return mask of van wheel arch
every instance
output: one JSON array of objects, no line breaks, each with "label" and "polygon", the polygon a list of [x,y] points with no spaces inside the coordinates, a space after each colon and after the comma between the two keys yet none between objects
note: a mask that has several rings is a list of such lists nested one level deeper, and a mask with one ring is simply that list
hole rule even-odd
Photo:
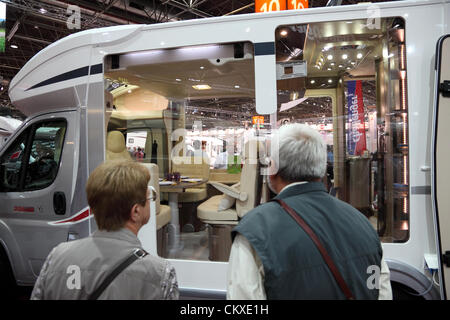
[{"label": "van wheel arch", "polygon": [[401,296],[401,299],[414,299],[437,300],[441,300],[439,289],[433,284],[433,288],[423,295],[419,296],[414,295],[414,294],[426,292],[430,287],[430,279],[425,276],[424,274],[414,267],[398,260],[385,259],[390,271],[390,278],[393,292],[393,296]]}]

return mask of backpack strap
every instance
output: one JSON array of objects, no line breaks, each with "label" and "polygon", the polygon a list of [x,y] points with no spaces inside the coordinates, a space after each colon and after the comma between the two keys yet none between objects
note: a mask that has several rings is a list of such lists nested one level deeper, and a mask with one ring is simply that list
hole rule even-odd
[{"label": "backpack strap", "polygon": [[144,258],[148,253],[144,250],[139,248],[134,250],[130,256],[129,256],[115,268],[113,270],[104,280],[98,288],[94,292],[89,295],[88,300],[96,300],[117,276],[126,268],[131,264],[138,259]]}]

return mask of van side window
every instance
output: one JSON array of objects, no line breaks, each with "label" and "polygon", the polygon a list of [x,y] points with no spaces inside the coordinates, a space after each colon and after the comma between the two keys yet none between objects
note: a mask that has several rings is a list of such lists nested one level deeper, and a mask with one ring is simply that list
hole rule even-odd
[{"label": "van side window", "polygon": [[34,132],[34,136],[31,145],[31,152],[27,166],[24,190],[33,190],[45,188],[53,182],[56,176],[61,158],[63,144],[66,128],[66,122],[63,120],[55,122],[44,122],[37,125]]},{"label": "van side window", "polygon": [[3,155],[0,160],[0,191],[4,191],[9,192],[19,191],[20,183],[20,177],[22,170],[22,165],[25,155],[25,148],[28,138],[29,132],[29,128],[22,133]]}]

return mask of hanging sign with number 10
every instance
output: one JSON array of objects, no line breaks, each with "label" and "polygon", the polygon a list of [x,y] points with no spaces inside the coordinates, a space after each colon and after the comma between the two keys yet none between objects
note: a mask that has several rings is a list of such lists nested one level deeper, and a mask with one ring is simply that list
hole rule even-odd
[{"label": "hanging sign with number 10", "polygon": [[308,0],[255,0],[255,12],[265,12],[280,11],[288,9],[288,10],[297,9],[301,9],[308,8]]},{"label": "hanging sign with number 10", "polygon": [[288,10],[303,9],[308,8],[308,0],[288,0]]}]

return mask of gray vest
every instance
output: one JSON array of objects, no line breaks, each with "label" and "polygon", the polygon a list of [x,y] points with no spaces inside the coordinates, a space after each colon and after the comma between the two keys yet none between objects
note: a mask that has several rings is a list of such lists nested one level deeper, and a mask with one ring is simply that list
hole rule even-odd
[{"label": "gray vest", "polygon": [[[268,299],[346,299],[313,242],[288,213],[283,210],[277,202],[268,202],[248,212],[233,230],[233,237],[237,232],[243,235],[251,244],[257,253],[263,264],[265,276],[264,286]],[[378,299],[378,289],[368,289],[367,281],[374,273],[367,270],[370,265],[381,266],[382,250],[378,235],[366,217],[350,205],[329,195],[321,182],[312,182],[287,188],[276,197],[283,200],[297,212],[306,221],[316,234],[330,255],[356,299]]]}]

